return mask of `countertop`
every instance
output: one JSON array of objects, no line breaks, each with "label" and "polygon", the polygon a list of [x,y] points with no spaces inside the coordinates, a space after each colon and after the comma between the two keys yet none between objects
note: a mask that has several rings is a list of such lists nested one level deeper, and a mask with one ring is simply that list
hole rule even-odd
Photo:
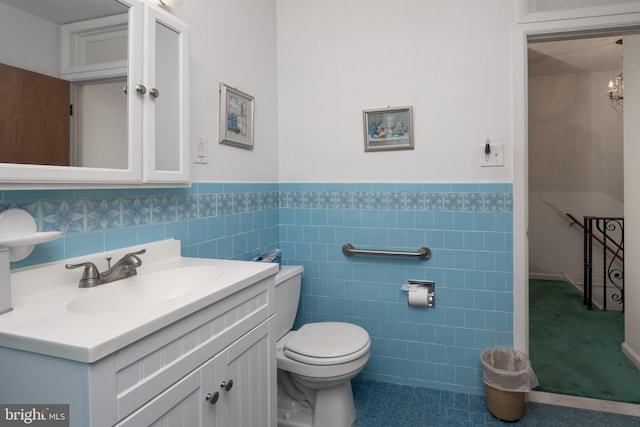
[{"label": "countertop", "polygon": [[[11,274],[13,296],[12,301],[13,310],[0,316],[0,346],[44,354],[87,363],[94,362],[213,303],[277,273],[279,265],[255,262],[181,257],[179,241],[170,240],[76,259],[18,272]],[[102,292],[108,287],[133,286],[150,274],[172,269],[199,266],[215,267],[222,270],[212,281],[211,285],[168,300],[135,308],[95,313],[78,313],[69,311],[66,306],[76,298],[92,292]],[[140,256],[143,262],[136,276],[91,288],[81,288],[77,285],[83,269],[67,270],[63,264],[90,261],[105,264],[104,257],[111,256],[116,260],[125,253],[134,251],[146,247],[147,253]],[[116,287],[108,291],[116,293]]]}]

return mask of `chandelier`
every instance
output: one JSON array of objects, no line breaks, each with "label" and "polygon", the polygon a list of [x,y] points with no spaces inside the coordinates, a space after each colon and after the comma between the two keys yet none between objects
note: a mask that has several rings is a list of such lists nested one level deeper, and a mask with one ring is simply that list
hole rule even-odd
[{"label": "chandelier", "polygon": [[614,80],[610,80],[607,93],[611,103],[611,107],[618,112],[622,112],[623,106],[623,90],[624,86],[622,73],[616,76]]},{"label": "chandelier", "polygon": [[[611,107],[618,112],[622,112],[623,108],[623,90],[624,86],[623,81],[623,74],[621,73],[616,76],[614,80],[610,80],[608,87],[607,93],[611,103]],[[620,46],[620,49],[622,49],[623,43],[623,39],[619,39],[614,43]]]}]

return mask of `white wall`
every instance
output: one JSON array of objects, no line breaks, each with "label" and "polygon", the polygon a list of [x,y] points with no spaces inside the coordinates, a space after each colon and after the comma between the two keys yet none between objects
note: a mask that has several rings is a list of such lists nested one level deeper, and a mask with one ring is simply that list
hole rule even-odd
[{"label": "white wall", "polygon": [[[36,17],[4,4],[0,2],[0,41],[0,56],[2,63],[59,78],[60,70],[60,46],[59,27],[52,23]],[[9,43],[13,41],[20,41],[19,45]]]},{"label": "white wall", "polygon": [[[613,70],[609,72],[585,73],[529,77],[529,139],[528,143],[529,163],[529,259],[531,273],[565,273],[575,282],[582,283],[583,267],[583,242],[582,231],[577,225],[570,228],[564,213],[571,213],[581,221],[584,215],[623,217],[623,114],[613,111],[606,96],[607,83],[622,70]],[[599,255],[596,260],[595,271],[602,272]],[[600,275],[596,274],[593,280],[598,280]]]},{"label": "white wall", "polygon": [[[172,12],[190,25],[191,35],[190,77],[191,115],[191,134],[208,137],[209,164],[192,166],[192,180],[197,181],[277,182],[277,162],[278,142],[277,135],[276,0],[245,0],[225,1],[189,0]],[[255,97],[255,120],[254,149],[249,150],[218,144],[218,125],[219,85],[221,81]]]},{"label": "white wall", "polygon": [[[511,181],[513,167],[508,160],[504,168],[479,168],[480,151],[486,138],[505,145],[505,159],[511,159],[511,110],[510,32],[515,6],[502,0],[430,2],[404,0],[392,4],[378,0],[371,1],[249,0],[218,2],[190,0],[172,12],[187,22],[191,29],[191,134],[208,137],[209,161],[208,165],[193,165],[193,181],[369,181],[446,181]],[[363,153],[362,109],[414,105],[415,151]],[[218,144],[218,85],[224,82],[256,97],[255,148],[251,151]]]},{"label": "white wall", "polygon": [[[443,1],[401,0],[393,2],[378,0],[325,1],[299,0],[278,0],[278,70],[280,162],[280,180],[286,182],[355,182],[418,182],[433,181],[456,182],[492,181],[512,182],[512,127],[511,26],[514,21],[515,3],[499,0],[473,2],[466,0]],[[387,152],[364,152],[362,110],[407,105],[414,106],[415,150]],[[505,146],[506,167],[479,168],[480,158],[486,137]]]}]

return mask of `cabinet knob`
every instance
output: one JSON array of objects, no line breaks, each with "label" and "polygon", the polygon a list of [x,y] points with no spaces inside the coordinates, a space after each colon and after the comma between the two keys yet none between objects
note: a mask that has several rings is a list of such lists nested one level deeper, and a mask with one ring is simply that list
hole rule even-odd
[{"label": "cabinet knob", "polygon": [[205,401],[207,401],[211,404],[213,405],[214,404],[218,401],[219,397],[219,392],[214,392],[216,393],[207,393],[207,395],[205,397]]},{"label": "cabinet knob", "polygon": [[227,381],[223,381],[220,386],[226,390],[226,391],[230,391],[233,386],[233,380],[231,379]]},{"label": "cabinet knob", "polygon": [[150,96],[154,97],[152,98],[157,98],[159,95],[159,90],[156,88],[151,88],[149,92]]},{"label": "cabinet knob", "polygon": [[136,92],[141,95],[144,95],[147,91],[146,87],[144,85],[140,84],[136,86]]}]

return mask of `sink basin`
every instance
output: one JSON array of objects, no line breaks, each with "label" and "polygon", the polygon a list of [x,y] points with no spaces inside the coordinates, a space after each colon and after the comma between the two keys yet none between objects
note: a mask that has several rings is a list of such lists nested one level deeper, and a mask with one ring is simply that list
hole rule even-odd
[{"label": "sink basin", "polygon": [[113,312],[135,309],[168,301],[199,291],[207,287],[215,286],[215,282],[222,274],[222,269],[210,266],[199,266],[165,270],[147,274],[141,274],[122,280],[101,285],[90,289],[84,294],[71,301],[66,307],[68,311],[76,313],[90,313]]}]

